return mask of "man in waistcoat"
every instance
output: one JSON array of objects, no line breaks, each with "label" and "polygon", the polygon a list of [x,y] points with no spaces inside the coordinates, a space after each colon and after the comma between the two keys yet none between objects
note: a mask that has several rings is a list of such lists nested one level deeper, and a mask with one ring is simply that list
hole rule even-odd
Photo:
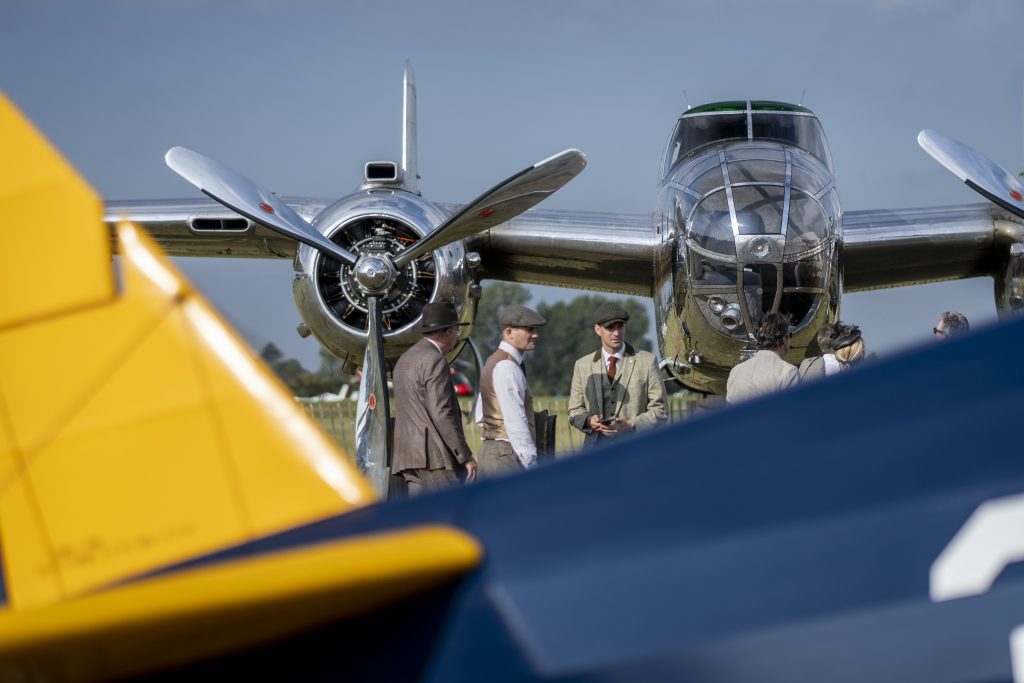
[{"label": "man in waistcoat", "polygon": [[476,420],[481,426],[482,444],[478,454],[480,477],[495,476],[520,471],[536,465],[537,459],[536,436],[532,400],[522,363],[525,351],[534,349],[539,336],[537,329],[545,324],[546,320],[533,310],[514,303],[499,312],[499,324],[502,330],[502,339],[498,349],[487,360],[481,372],[478,389],[479,393]]},{"label": "man in waistcoat", "polygon": [[472,481],[476,475],[476,464],[465,438],[461,419],[462,415],[453,387],[447,357],[458,343],[459,327],[468,323],[461,323],[452,303],[439,302],[424,305],[420,331],[423,337],[399,358],[393,371],[395,399],[394,451],[391,472],[406,479],[409,495],[415,495],[465,481]]},{"label": "man in waistcoat", "polygon": [[579,358],[575,363],[568,406],[569,424],[585,433],[584,447],[589,448],[618,435],[655,426],[666,421],[664,390],[653,354],[633,347],[626,342],[625,337],[629,314],[617,303],[606,303],[598,308],[593,317],[594,331],[601,341],[601,346],[596,352]]}]

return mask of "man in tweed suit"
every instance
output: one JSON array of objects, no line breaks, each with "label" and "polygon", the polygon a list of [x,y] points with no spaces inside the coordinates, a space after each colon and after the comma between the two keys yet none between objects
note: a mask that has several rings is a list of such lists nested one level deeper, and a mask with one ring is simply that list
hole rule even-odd
[{"label": "man in tweed suit", "polygon": [[625,328],[630,315],[616,303],[606,303],[596,311],[593,320],[595,333],[601,341],[601,347],[594,353],[581,357],[575,363],[568,407],[569,424],[585,433],[584,447],[588,448],[617,435],[658,425],[666,421],[663,387],[654,356],[649,352],[635,349],[625,341]]},{"label": "man in tweed suit", "polygon": [[400,357],[393,371],[396,410],[392,472],[406,479],[409,495],[415,495],[458,483],[463,477],[467,483],[476,477],[476,464],[465,438],[459,405],[453,388],[447,356],[457,344],[460,321],[452,303],[431,303],[424,306],[421,324],[422,339]]},{"label": "man in tweed suit", "polygon": [[759,349],[754,356],[733,367],[728,377],[726,400],[730,403],[734,403],[795,385],[799,380],[797,368],[784,360],[790,346],[790,324],[787,316],[773,312],[765,315],[756,333],[756,339]]}]

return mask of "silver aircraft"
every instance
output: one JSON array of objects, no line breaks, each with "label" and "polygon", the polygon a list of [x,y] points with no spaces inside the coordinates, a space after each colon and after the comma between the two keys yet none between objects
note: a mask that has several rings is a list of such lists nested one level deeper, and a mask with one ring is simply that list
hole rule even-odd
[{"label": "silver aircraft", "polygon": [[175,148],[166,153],[168,165],[212,199],[151,202],[109,202],[106,221],[131,220],[143,225],[171,255],[294,258],[294,296],[301,319],[300,334],[311,334],[351,370],[363,366],[356,456],[380,488],[386,487],[387,367],[418,338],[417,324],[425,302],[453,301],[465,322],[473,322],[483,280],[494,279],[609,291],[653,298],[663,371],[681,384],[704,393],[723,393],[729,370],[751,349],[754,330],[763,313],[776,310],[792,317],[793,333],[789,361],[796,362],[813,351],[816,332],[824,322],[836,320],[841,293],[976,276],[993,276],[997,310],[1004,312],[1024,308],[1024,187],[1008,173],[969,148],[934,131],[922,131],[918,143],[936,159],[990,201],[973,205],[923,209],[842,211],[830,152],[818,118],[807,108],[781,102],[748,100],[714,103],[686,110],[675,125],[662,161],[658,201],[652,214],[622,214],[531,209],[584,169],[585,157],[569,149],[505,180],[467,205],[439,204],[423,198],[417,188],[415,90],[410,66],[405,67],[402,161],[367,162],[361,186],[338,201],[278,197],[232,170],[187,149]]}]

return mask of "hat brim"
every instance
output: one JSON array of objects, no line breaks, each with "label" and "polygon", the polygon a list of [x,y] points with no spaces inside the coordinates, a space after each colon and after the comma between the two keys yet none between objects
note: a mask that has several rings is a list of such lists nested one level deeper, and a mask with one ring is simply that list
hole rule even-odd
[{"label": "hat brim", "polygon": [[470,325],[472,323],[466,322],[456,322],[454,323],[449,323],[437,324],[428,326],[424,325],[420,325],[420,331],[423,332],[435,331],[449,328],[450,327],[458,327]]},{"label": "hat brim", "polygon": [[629,319],[621,318],[613,318],[605,321],[594,323],[603,327],[609,325],[609,324],[618,322],[627,323]]}]

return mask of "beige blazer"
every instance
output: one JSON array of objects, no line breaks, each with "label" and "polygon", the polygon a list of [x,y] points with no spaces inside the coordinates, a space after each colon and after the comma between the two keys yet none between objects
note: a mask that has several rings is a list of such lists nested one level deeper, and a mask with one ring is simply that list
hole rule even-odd
[{"label": "beige blazer", "polygon": [[775,352],[768,350],[759,350],[754,356],[732,368],[728,377],[726,399],[731,404],[795,385],[799,380],[797,368],[779,357]]},{"label": "beige blazer", "polygon": [[[596,444],[601,435],[585,425],[591,415],[632,419],[637,430],[653,427],[666,421],[664,391],[654,355],[646,351],[636,350],[627,343],[622,360],[619,364],[614,383],[608,379],[601,350],[582,357],[575,362],[568,406],[569,423],[586,434],[584,446]],[[606,396],[611,402],[609,414],[602,414]]]},{"label": "beige blazer", "polygon": [[826,377],[825,360],[823,356],[815,356],[813,357],[805,358],[800,364],[798,368],[798,375],[801,381],[806,381]]},{"label": "beige blazer", "polygon": [[391,471],[396,474],[408,469],[457,470],[473,455],[465,439],[461,412],[452,384],[449,365],[436,346],[424,338],[403,354],[396,363],[393,374],[395,405],[394,451]]}]

